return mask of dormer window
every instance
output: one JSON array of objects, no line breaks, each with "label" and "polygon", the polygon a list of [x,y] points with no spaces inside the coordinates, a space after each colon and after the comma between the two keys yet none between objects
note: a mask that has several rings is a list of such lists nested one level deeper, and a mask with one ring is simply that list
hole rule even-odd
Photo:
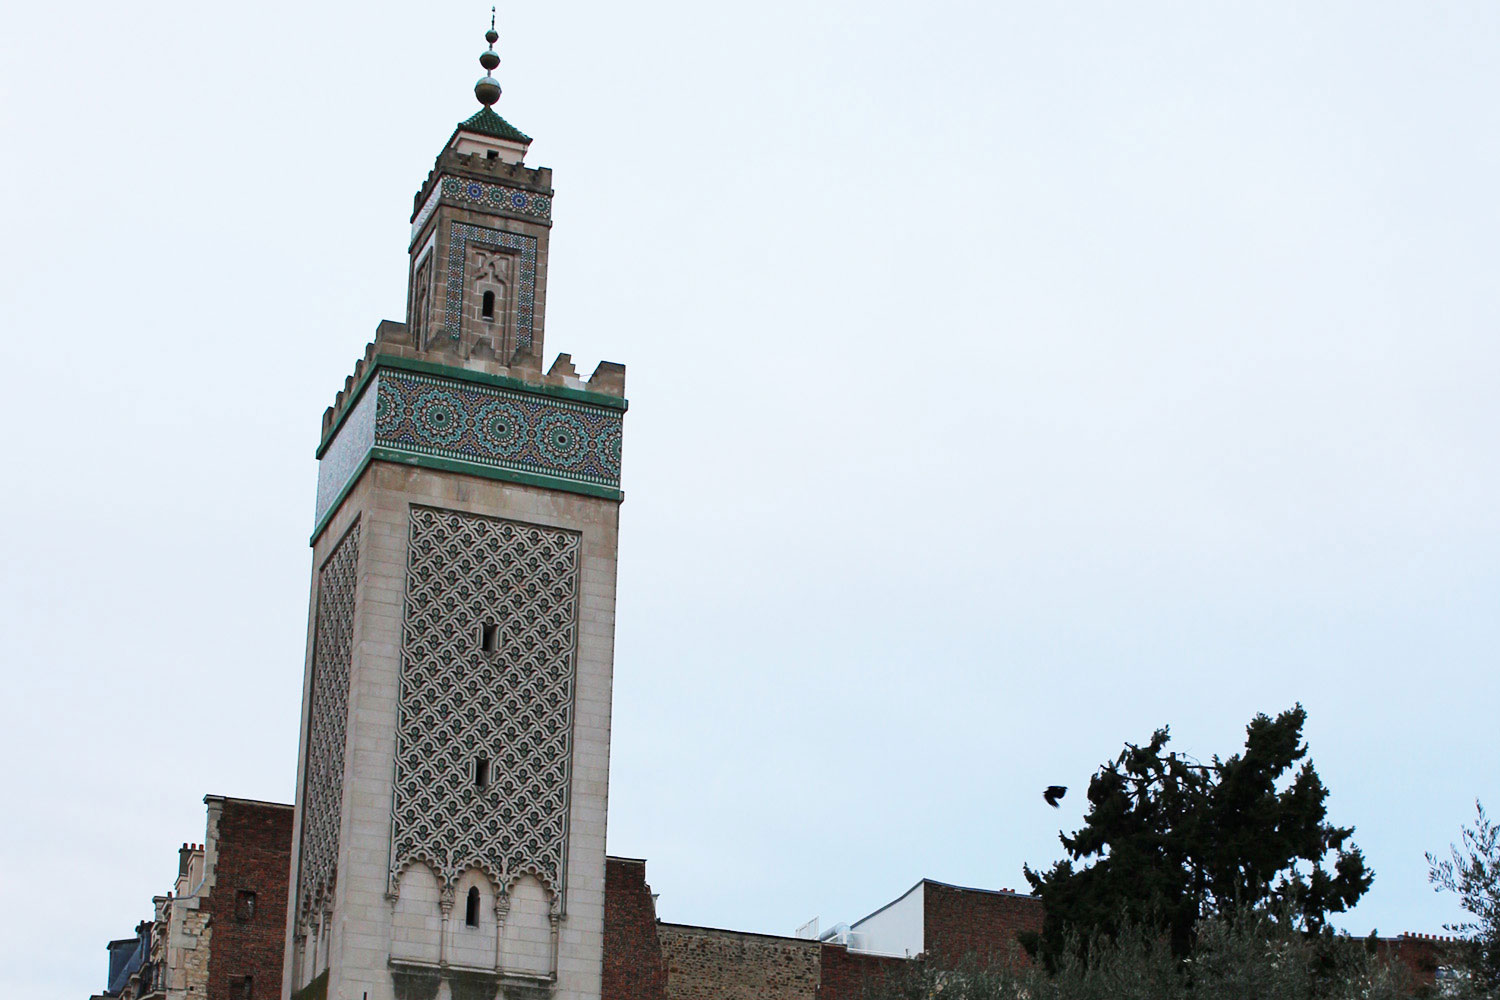
[{"label": "dormer window", "polygon": [[481,318],[492,321],[495,317],[495,292],[486,290],[483,294],[481,305]]}]

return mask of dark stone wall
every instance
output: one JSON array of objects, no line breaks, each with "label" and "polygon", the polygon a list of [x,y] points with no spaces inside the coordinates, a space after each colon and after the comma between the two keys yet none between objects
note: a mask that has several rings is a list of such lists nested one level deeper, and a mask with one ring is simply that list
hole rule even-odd
[{"label": "dark stone wall", "polygon": [[667,997],[671,1000],[815,1000],[820,980],[820,945],[817,941],[682,925],[658,923],[657,930],[667,968]]}]

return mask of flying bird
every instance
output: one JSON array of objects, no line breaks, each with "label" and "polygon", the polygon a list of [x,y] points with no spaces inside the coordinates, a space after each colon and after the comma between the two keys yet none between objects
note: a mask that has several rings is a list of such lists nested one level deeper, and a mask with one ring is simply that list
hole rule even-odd
[{"label": "flying bird", "polygon": [[1059,801],[1067,793],[1067,786],[1060,786],[1054,785],[1048,787],[1043,794],[1044,800],[1050,805],[1055,808],[1060,808]]}]

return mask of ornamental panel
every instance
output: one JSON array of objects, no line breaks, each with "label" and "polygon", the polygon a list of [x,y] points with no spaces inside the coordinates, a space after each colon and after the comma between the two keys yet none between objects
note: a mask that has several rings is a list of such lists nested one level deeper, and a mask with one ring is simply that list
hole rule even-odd
[{"label": "ornamental panel", "polygon": [[346,739],[346,729],[360,526],[357,522],[332,551],[319,574],[307,746],[302,800],[303,804],[297,887],[298,917],[302,918],[331,901],[337,870]]},{"label": "ornamental panel", "polygon": [[619,485],[622,436],[622,414],[617,410],[536,394],[390,369],[380,375],[374,437],[377,445],[541,475],[611,487]]},{"label": "ornamental panel", "polygon": [[445,328],[450,339],[456,344],[461,338],[463,293],[467,282],[465,271],[470,243],[516,251],[518,259],[518,278],[516,290],[516,343],[518,348],[529,349],[533,341],[533,322],[538,241],[532,236],[454,222],[450,227],[445,302]]},{"label": "ornamental panel", "polygon": [[467,868],[477,866],[502,886],[530,872],[560,895],[565,877],[572,748],[581,540],[576,532],[459,512],[413,506],[410,512],[390,872],[392,890],[404,868],[420,860],[432,867],[448,892]]}]

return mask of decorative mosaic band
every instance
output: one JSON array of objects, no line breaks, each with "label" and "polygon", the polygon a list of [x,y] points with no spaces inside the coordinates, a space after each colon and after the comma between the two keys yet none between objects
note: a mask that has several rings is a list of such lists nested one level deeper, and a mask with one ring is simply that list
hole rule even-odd
[{"label": "decorative mosaic band", "polygon": [[521,234],[458,223],[452,223],[449,237],[444,326],[451,340],[457,343],[461,338],[462,309],[468,246],[470,242],[519,251],[516,321],[517,347],[530,348],[533,338],[533,320],[538,243],[534,237]]},{"label": "decorative mosaic band", "polygon": [[509,213],[546,221],[550,220],[551,199],[543,195],[510,186],[445,175],[433,191],[413,222],[410,239],[414,241],[441,202],[456,205]]},{"label": "decorative mosaic band", "polygon": [[375,445],[614,488],[619,486],[622,424],[620,411],[587,404],[405,371],[383,371],[379,377],[375,427]]},{"label": "decorative mosaic band", "polygon": [[369,456],[452,468],[525,481],[598,496],[617,497],[620,482],[623,410],[606,406],[444,376],[381,367],[320,459],[315,524],[319,529]]}]

